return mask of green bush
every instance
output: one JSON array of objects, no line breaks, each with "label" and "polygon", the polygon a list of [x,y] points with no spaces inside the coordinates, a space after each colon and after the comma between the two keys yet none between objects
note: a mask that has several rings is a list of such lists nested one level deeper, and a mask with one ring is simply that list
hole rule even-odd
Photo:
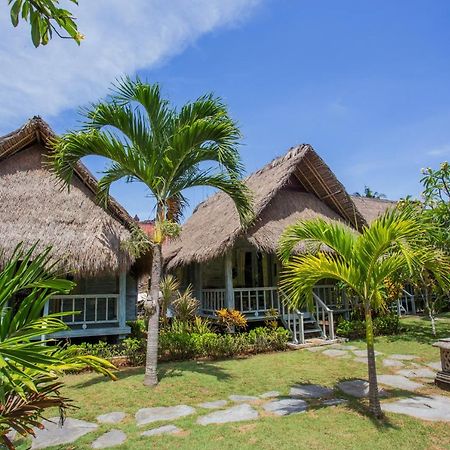
[{"label": "green bush", "polygon": [[[383,335],[390,335],[397,334],[400,330],[400,324],[398,315],[395,313],[388,313],[390,314],[381,315],[373,319],[374,335],[378,336]],[[352,339],[365,337],[365,320],[341,320],[337,327],[336,334],[339,336],[350,338]]]}]

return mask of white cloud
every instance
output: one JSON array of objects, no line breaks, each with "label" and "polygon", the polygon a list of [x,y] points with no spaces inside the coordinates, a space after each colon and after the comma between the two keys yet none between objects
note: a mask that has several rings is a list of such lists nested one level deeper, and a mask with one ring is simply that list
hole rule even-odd
[{"label": "white cloud", "polygon": [[431,149],[425,152],[426,156],[438,157],[448,155],[450,154],[450,144],[446,144],[446,145],[439,146]]},{"label": "white cloud", "polygon": [[162,62],[167,58],[181,51],[201,36],[221,26],[237,24],[247,17],[262,0],[80,0],[78,7],[70,6],[78,20],[79,30],[87,36],[80,47],[68,40],[61,40],[55,36],[48,46],[36,49],[32,46],[27,23],[21,23],[17,29],[12,28],[6,8],[2,8],[0,20],[1,39],[0,44],[0,127],[6,132],[8,128],[35,114],[39,114],[45,117],[55,116],[62,111],[95,100],[106,93],[111,81],[124,74],[133,74],[136,70],[150,68]]}]

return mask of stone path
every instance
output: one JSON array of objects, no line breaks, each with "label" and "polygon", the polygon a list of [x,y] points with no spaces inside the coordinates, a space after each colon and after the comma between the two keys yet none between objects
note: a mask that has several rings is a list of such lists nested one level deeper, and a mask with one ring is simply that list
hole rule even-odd
[{"label": "stone path", "polygon": [[427,366],[438,371],[440,371],[442,370],[442,366],[441,361],[437,361],[437,362],[428,363]]},{"label": "stone path", "polygon": [[341,357],[347,355],[349,353],[343,350],[335,349],[329,349],[324,351],[323,350],[322,354],[331,357]]},{"label": "stone path", "polygon": [[197,419],[197,423],[202,425],[215,424],[219,424],[232,422],[236,422],[256,419],[259,415],[257,411],[248,404],[243,403],[224,410],[216,411],[204,416],[202,416]]},{"label": "stone path", "polygon": [[237,403],[244,402],[251,402],[259,400],[259,398],[255,396],[243,395],[230,395],[229,398],[232,401]]},{"label": "stone path", "polygon": [[[354,350],[353,352],[356,356],[361,357],[367,357],[367,350]],[[375,356],[383,355],[381,354],[383,353],[376,351],[374,351]]]},{"label": "stone path", "polygon": [[329,397],[334,393],[333,389],[318,385],[296,385],[290,389],[290,395],[296,397],[296,396],[306,398],[314,398]]},{"label": "stone path", "polygon": [[172,434],[184,431],[174,425],[170,424],[171,425],[166,425],[152,429],[146,431],[141,433],[142,436],[146,436],[147,437],[164,434]]},{"label": "stone path", "polygon": [[59,417],[53,417],[48,421],[44,421],[45,430],[36,429],[35,432],[36,436],[32,441],[31,449],[41,449],[47,447],[71,443],[75,441],[86,434],[95,430],[99,427],[97,424],[71,418],[66,419],[63,426],[59,426]]},{"label": "stone path", "polygon": [[227,405],[229,401],[225,400],[216,400],[218,401],[205,402],[198,405],[199,407],[207,409],[216,409],[221,408]]},{"label": "stone path", "polygon": [[411,398],[406,398],[391,402],[382,404],[382,409],[385,411],[404,414],[425,420],[436,421],[443,421],[450,422],[450,398],[437,395],[433,395],[429,397],[418,396]]},{"label": "stone path", "polygon": [[279,395],[281,394],[277,391],[270,391],[265,393],[264,393],[259,396],[262,399],[273,398],[281,396]]},{"label": "stone path", "polygon": [[264,410],[281,416],[286,415],[294,414],[304,412],[307,410],[307,403],[303,400],[299,399],[287,398],[289,399],[274,400],[267,403],[263,406]]},{"label": "stone path", "polygon": [[410,380],[406,377],[401,375],[378,375],[378,381],[379,383],[393,388],[402,389],[410,391],[414,391],[418,389],[423,387],[423,384],[418,383]]},{"label": "stone path", "polygon": [[[351,380],[347,381],[341,382],[336,386],[344,393],[353,397],[360,398],[368,397],[369,391],[369,383],[364,380]],[[385,392],[381,389],[379,389],[379,395],[385,395]]]},{"label": "stone path", "polygon": [[403,367],[404,365],[403,361],[392,359],[390,359],[387,358],[383,360],[382,363],[384,367]]},{"label": "stone path", "polygon": [[185,405],[177,405],[179,406],[165,407],[161,407],[145,408],[141,409],[135,414],[135,418],[138,426],[141,426],[150,423],[158,421],[169,420],[173,420],[190,415],[196,412],[195,408]]},{"label": "stone path", "polygon": [[120,445],[126,441],[127,437],[125,433],[120,430],[114,429],[107,432],[95,440],[92,444],[92,448],[96,449],[109,448]]},{"label": "stone path", "polygon": [[397,371],[397,374],[404,376],[408,378],[430,378],[434,379],[436,375],[436,372],[428,368],[424,367],[419,367],[417,368],[409,369],[405,369]]},{"label": "stone path", "polygon": [[418,357],[414,355],[398,354],[394,354],[389,356],[390,359],[399,360],[408,360],[410,361],[418,358]]}]

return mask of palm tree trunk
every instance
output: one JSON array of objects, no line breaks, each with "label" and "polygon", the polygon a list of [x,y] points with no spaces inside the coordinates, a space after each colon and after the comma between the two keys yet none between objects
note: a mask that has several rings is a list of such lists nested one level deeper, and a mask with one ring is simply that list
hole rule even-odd
[{"label": "palm tree trunk", "polygon": [[425,300],[425,307],[428,313],[429,318],[431,323],[432,332],[433,336],[436,336],[436,332],[435,317],[434,308],[430,302],[429,296],[428,293],[428,288],[425,288],[425,296],[424,294]]},{"label": "palm tree trunk", "polygon": [[162,268],[162,258],[161,243],[155,243],[153,249],[153,255],[150,288],[150,300],[147,304],[148,324],[147,349],[144,381],[144,385],[149,386],[154,386],[158,384],[157,367],[158,348],[159,328],[159,308],[160,310],[159,299],[160,283]]},{"label": "palm tree trunk", "polygon": [[374,347],[374,337],[372,317],[370,306],[366,305],[365,308],[366,336],[368,363],[369,392],[369,408],[372,414],[377,418],[381,418],[383,414],[381,409],[379,397],[376,366]]}]

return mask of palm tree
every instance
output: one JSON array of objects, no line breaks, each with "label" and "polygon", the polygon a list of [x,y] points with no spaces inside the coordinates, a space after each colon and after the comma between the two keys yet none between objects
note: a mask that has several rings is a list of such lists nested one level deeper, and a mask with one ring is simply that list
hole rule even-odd
[{"label": "palm tree", "polygon": [[[368,363],[369,391],[370,410],[377,418],[382,415],[379,399],[374,349],[374,336],[372,320],[372,311],[386,308],[387,304],[386,281],[402,277],[404,281],[425,266],[432,271],[436,279],[443,285],[449,285],[450,260],[439,250],[430,246],[425,236],[429,230],[410,208],[409,210],[391,210],[379,217],[358,234],[344,224],[328,222],[318,219],[298,223],[287,228],[281,237],[279,252],[284,264],[284,271],[281,278],[281,287],[289,297],[293,307],[311,305],[313,286],[322,279],[333,279],[343,284],[363,304],[365,316]],[[299,241],[305,242],[308,253],[292,255]]]},{"label": "palm tree", "polygon": [[370,187],[366,186],[364,188],[364,192],[362,195],[360,192],[356,192],[352,195],[356,195],[354,196],[358,197],[373,198],[378,199],[382,199],[386,198],[386,195],[382,193],[376,192],[378,191],[373,191]]},{"label": "palm tree", "polygon": [[77,161],[88,155],[98,155],[110,159],[111,165],[103,173],[98,185],[98,198],[106,205],[111,183],[123,179],[132,182],[143,182],[155,200],[155,229],[152,241],[152,262],[150,288],[146,309],[149,318],[146,363],[144,385],[157,385],[157,364],[159,309],[159,287],[163,264],[161,248],[163,240],[177,229],[174,225],[187,201],[184,195],[186,189],[198,186],[209,186],[222,191],[230,196],[234,202],[242,223],[246,224],[253,218],[249,191],[241,179],[243,168],[237,147],[240,132],[221,100],[210,95],[204,96],[177,109],[170,107],[169,102],[161,97],[159,85],[151,85],[136,79],[124,78],[114,85],[108,100],[95,104],[83,114],[83,127],[81,131],[64,134],[55,143],[52,158],[53,167],[57,175],[69,186]]}]

